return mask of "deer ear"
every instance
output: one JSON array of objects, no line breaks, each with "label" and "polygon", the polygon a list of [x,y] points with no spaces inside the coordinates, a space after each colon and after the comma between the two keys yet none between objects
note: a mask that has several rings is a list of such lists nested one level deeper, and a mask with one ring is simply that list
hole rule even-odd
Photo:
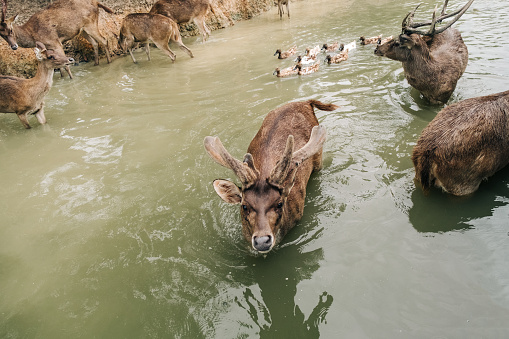
[{"label": "deer ear", "polygon": [[16,15],[12,17],[5,20],[6,25],[11,29],[13,28],[12,25],[18,16],[19,15]]},{"label": "deer ear", "polygon": [[409,36],[405,34],[401,34],[399,37],[400,42],[402,46],[409,48],[407,49],[412,49],[415,45],[415,43],[410,36]]},{"label": "deer ear", "polygon": [[239,187],[230,181],[218,179],[213,182],[213,186],[217,194],[226,202],[232,204],[240,204],[242,199],[242,193]]}]

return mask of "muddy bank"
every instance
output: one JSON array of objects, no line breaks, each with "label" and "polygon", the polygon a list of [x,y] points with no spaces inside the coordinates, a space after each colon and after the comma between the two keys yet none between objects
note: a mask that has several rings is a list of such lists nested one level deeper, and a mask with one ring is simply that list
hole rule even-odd
[{"label": "muddy bank", "polygon": [[[215,30],[231,26],[237,21],[248,19],[270,9],[274,4],[273,0],[212,0],[213,12],[209,13],[206,23],[211,30]],[[137,12],[148,12],[152,6],[157,0],[101,0],[102,3],[112,9],[114,13],[110,14],[100,9],[99,30],[107,39],[113,54],[120,54],[117,42],[122,20],[127,14]],[[4,40],[0,38],[0,74],[27,77],[35,75],[37,63],[32,50],[20,48],[16,51],[12,51]],[[7,18],[18,14],[16,24],[23,24],[34,13],[50,4],[52,0],[20,0],[8,2]],[[70,41],[66,42],[64,46],[67,55],[72,57],[81,62],[93,61],[93,49],[90,43],[79,35]],[[199,35],[199,31],[194,23],[180,25],[180,33],[184,37]],[[100,56],[104,57],[105,50],[100,47]],[[101,59],[101,63],[106,62],[105,58]]]}]

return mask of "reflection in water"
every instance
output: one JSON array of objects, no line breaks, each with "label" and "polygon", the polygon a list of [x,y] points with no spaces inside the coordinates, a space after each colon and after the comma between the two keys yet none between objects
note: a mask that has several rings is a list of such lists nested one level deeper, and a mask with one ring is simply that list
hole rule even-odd
[{"label": "reflection in water", "polygon": [[[409,211],[409,219],[413,226],[417,231],[425,233],[430,232],[435,233],[439,233],[473,228],[471,220],[492,216],[496,209],[509,204],[507,197],[509,197],[509,167],[490,177],[487,182],[481,183],[480,188],[470,196],[464,197],[458,197],[442,192],[437,188],[432,188],[428,194],[424,194],[419,186],[414,190],[411,197],[413,204]],[[485,202],[491,202],[489,205]]]}]

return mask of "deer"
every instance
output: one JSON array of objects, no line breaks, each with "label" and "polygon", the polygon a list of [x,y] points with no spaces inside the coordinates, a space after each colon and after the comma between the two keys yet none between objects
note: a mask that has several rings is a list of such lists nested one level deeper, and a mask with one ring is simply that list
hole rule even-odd
[{"label": "deer", "polygon": [[[423,97],[433,104],[446,104],[454,91],[457,83],[464,72],[468,62],[468,50],[459,32],[451,27],[466,11],[474,0],[470,0],[460,9],[449,14],[445,13],[448,1],[446,0],[440,16],[436,16],[436,7],[431,22],[414,23],[413,18],[419,5],[405,17],[402,23],[402,33],[396,38],[377,46],[374,53],[402,63],[406,79],[410,85],[419,91]],[[455,16],[450,22],[437,29],[437,24],[453,16]],[[431,26],[428,31],[419,30],[418,27]]]},{"label": "deer", "polygon": [[235,158],[226,150],[218,137],[205,136],[204,143],[206,151],[215,162],[233,171],[240,181],[240,187],[230,180],[218,179],[213,181],[214,190],[225,202],[240,205],[243,235],[256,254],[264,254],[270,252],[296,223],[302,218],[303,214],[307,183],[312,172],[320,170],[322,166],[322,150],[326,137],[326,129],[318,123],[314,110],[332,111],[338,107],[333,104],[326,104],[316,100],[288,103],[269,112],[257,133],[252,140],[242,161]]},{"label": "deer", "polygon": [[[99,7],[109,13],[114,13],[111,9],[94,0],[57,0],[45,8],[32,15],[24,25],[18,25],[14,23],[18,15],[6,19],[7,5],[7,0],[2,0],[2,15],[0,25],[0,35],[9,45],[15,51],[18,47],[29,48],[36,47],[36,41],[43,43],[47,50],[53,50],[64,55],[63,43],[73,38],[81,33],[93,46],[95,57],[95,65],[99,65],[98,46],[98,41],[106,50],[107,63],[111,62],[109,46],[107,41],[100,33],[98,27]],[[72,74],[68,65],[66,70],[72,80]]]},{"label": "deer", "polygon": [[192,22],[196,24],[202,36],[202,41],[205,42],[211,33],[205,22],[206,17],[208,14],[209,10],[214,14],[215,14],[212,6],[208,0],[159,0],[154,4],[149,12],[151,14],[161,14],[173,20],[178,24]]},{"label": "deer", "polygon": [[36,42],[36,47],[34,51],[38,60],[38,67],[36,75],[33,78],[27,79],[11,76],[0,76],[0,113],[16,113],[21,122],[26,129],[31,129],[28,120],[28,115],[34,114],[37,118],[40,124],[45,124],[46,120],[44,112],[44,98],[51,88],[53,81],[54,69],[59,68],[74,63],[74,59],[66,57],[64,54],[57,51],[49,50],[40,42]]},{"label": "deer", "polygon": [[134,63],[137,63],[132,52],[133,45],[137,42],[145,43],[145,50],[149,61],[150,56],[149,39],[174,62],[176,57],[175,53],[169,48],[169,40],[175,41],[192,59],[194,56],[190,49],[184,45],[177,25],[173,20],[165,16],[159,14],[141,13],[133,13],[126,16],[123,21],[120,32],[119,43],[124,53],[129,52]]},{"label": "deer", "polygon": [[412,159],[415,170],[415,179],[426,193],[433,186],[441,188],[446,192],[458,196],[470,195],[477,190],[483,180],[491,176],[509,163],[509,90],[501,93],[467,99],[450,105],[441,110],[422,132],[413,150]]},{"label": "deer", "polygon": [[286,6],[288,18],[290,18],[289,5],[289,0],[277,0],[278,11],[279,17],[280,15],[280,20],[282,20],[282,15],[283,17],[284,11],[283,6]]}]

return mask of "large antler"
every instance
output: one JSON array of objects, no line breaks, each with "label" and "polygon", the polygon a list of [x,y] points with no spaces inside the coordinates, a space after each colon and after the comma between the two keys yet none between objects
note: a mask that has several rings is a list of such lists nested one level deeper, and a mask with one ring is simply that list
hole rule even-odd
[{"label": "large antler", "polygon": [[249,187],[254,184],[259,175],[259,171],[256,168],[253,161],[252,155],[248,153],[244,156],[244,161],[242,162],[232,157],[222,144],[219,138],[207,136],[204,140],[204,146],[209,155],[219,164],[232,170],[240,180],[244,189]]},{"label": "large antler", "polygon": [[[410,34],[414,33],[423,35],[430,36],[440,33],[444,31],[457,21],[468,9],[474,0],[470,0],[468,3],[458,10],[452,13],[446,14],[446,8],[448,4],[448,0],[445,0],[440,16],[437,18],[436,16],[437,8],[435,8],[431,22],[426,22],[414,23],[413,20],[414,15],[420,4],[412,11],[407,14],[402,23],[402,34]],[[444,20],[449,18],[455,16],[453,20],[436,30],[436,24],[440,23]],[[416,28],[430,25],[430,29],[427,32],[416,29]]]},{"label": "large antler", "polygon": [[7,0],[2,0],[2,8],[1,21],[0,21],[1,23],[5,22],[6,15],[7,11]]},{"label": "large antler", "polygon": [[295,175],[299,165],[304,161],[312,156],[321,150],[326,138],[326,130],[324,126],[314,126],[311,132],[310,139],[302,148],[295,152],[293,152],[294,144],[294,139],[293,135],[289,135],[287,141],[285,150],[281,158],[272,171],[268,180],[269,184],[279,188],[279,189],[288,191],[293,185],[295,179]]}]

